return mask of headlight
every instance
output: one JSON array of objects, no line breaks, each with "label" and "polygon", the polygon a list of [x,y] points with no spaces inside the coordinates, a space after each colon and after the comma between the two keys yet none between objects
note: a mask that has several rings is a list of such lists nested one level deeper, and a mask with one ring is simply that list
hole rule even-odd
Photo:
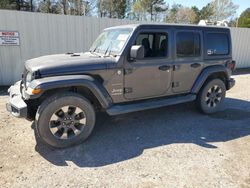
[{"label": "headlight", "polygon": [[29,84],[34,78],[33,73],[31,72],[29,72],[26,77],[26,83]]}]

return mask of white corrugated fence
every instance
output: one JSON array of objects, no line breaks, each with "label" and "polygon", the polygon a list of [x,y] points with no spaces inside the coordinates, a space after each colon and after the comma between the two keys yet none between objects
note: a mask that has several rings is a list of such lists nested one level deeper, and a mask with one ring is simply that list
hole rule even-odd
[{"label": "white corrugated fence", "polygon": [[[23,65],[26,60],[39,56],[58,53],[87,51],[95,39],[104,28],[117,25],[136,23],[135,21],[101,18],[89,17],[71,16],[48,14],[25,12],[16,11],[0,10],[0,31],[18,31],[20,38],[20,46],[0,46],[0,85],[9,85],[20,79],[23,69]],[[250,67],[250,29],[246,29],[232,28],[233,51],[234,49],[233,56],[237,63],[237,68]]]},{"label": "white corrugated fence", "polygon": [[235,67],[240,68],[249,68],[250,66],[250,29],[248,28],[231,28],[231,33],[233,52],[233,59],[236,60],[237,66]]}]

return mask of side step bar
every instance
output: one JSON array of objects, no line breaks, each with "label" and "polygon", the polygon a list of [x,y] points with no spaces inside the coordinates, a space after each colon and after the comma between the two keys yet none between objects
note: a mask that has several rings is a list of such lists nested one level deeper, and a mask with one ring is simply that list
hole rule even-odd
[{"label": "side step bar", "polygon": [[189,95],[174,97],[170,98],[158,99],[151,100],[139,102],[131,104],[115,105],[114,105],[107,109],[107,113],[112,116],[115,115],[123,114],[132,112],[139,111],[156,108],[172,105],[181,103],[193,101],[196,99],[196,95],[192,94],[189,94]]}]

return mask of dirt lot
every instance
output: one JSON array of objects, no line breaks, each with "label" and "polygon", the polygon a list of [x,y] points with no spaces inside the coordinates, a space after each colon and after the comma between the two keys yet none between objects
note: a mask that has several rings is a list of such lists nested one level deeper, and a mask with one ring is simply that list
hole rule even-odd
[{"label": "dirt lot", "polygon": [[223,111],[211,116],[201,114],[197,111],[192,103],[173,106],[159,109],[112,117],[105,115],[100,115],[96,128],[90,139],[83,144],[69,149],[61,150],[51,150],[36,142],[31,122],[21,119],[14,118],[5,111],[5,104],[8,98],[5,91],[1,91],[0,96],[0,187],[50,187],[54,186],[63,187],[162,187],[250,187],[250,74],[236,75],[237,85],[228,92]]}]

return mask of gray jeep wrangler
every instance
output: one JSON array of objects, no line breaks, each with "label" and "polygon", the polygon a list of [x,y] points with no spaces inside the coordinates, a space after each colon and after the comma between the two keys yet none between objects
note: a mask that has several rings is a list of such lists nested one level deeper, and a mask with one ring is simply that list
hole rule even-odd
[{"label": "gray jeep wrangler", "polygon": [[229,28],[180,25],[139,24],[114,27],[105,29],[92,45],[89,52],[83,53],[70,53],[45,56],[29,60],[25,64],[22,80],[9,88],[10,98],[6,106],[13,115],[35,121],[35,129],[36,133],[44,143],[57,148],[67,147],[81,142],[88,138],[94,128],[96,112],[100,110],[110,115],[115,115],[192,101],[196,102],[199,109],[205,113],[213,113],[219,110],[227,92],[236,82],[230,77],[236,63],[232,59],[232,49],[230,32]]}]

